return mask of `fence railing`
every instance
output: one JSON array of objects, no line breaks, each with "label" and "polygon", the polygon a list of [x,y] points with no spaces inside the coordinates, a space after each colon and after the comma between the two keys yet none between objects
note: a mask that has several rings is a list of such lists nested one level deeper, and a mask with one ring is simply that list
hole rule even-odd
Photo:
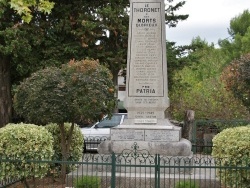
[{"label": "fence railing", "polygon": [[208,120],[203,119],[205,120],[200,119],[202,120],[196,120],[194,121],[194,125],[192,133],[192,141],[191,139],[192,145],[192,151],[195,153],[210,154],[212,150],[213,145],[212,142],[213,137],[224,129],[229,128],[247,125],[250,124],[250,120]]},{"label": "fence railing", "polygon": [[83,149],[84,153],[89,152],[97,152],[98,145],[102,142],[110,138],[103,136],[98,136],[92,137],[94,136],[90,136],[88,137],[84,137],[84,144]]},{"label": "fence railing", "polygon": [[[188,157],[182,156],[170,157],[158,155],[152,155],[146,150],[140,149],[136,142],[129,150],[125,150],[119,154],[104,155],[87,153],[78,161],[56,161],[34,160],[25,160],[0,158],[0,187],[28,187],[42,187],[46,188],[53,187],[73,187],[117,188],[179,188],[217,188],[232,187],[245,188],[250,186],[250,159],[245,159],[236,163],[230,163],[230,159],[215,159],[209,155],[195,155]],[[44,164],[50,166],[47,174],[42,178],[36,178],[36,171],[34,166]],[[61,164],[65,163],[69,166],[65,182],[60,181],[60,168],[54,169],[55,164]],[[19,177],[9,177],[4,175],[6,171],[12,170],[20,170]],[[23,173],[22,165],[29,165],[28,172]],[[16,183],[6,181],[9,179],[19,179],[20,181]]]}]

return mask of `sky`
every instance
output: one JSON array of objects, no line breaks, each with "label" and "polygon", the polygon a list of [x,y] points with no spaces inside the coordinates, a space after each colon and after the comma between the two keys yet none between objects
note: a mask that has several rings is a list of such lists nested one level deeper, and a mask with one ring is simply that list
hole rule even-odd
[{"label": "sky", "polygon": [[[235,17],[242,13],[247,9],[250,11],[250,0],[185,0],[186,4],[178,11],[175,13],[182,14],[189,14],[189,18],[185,21],[179,22],[176,28],[172,28],[166,27],[166,39],[169,41],[177,42],[177,45],[186,45],[191,44],[192,39],[198,36],[206,40],[209,44],[213,42],[216,46],[219,39],[224,39],[229,37],[228,30],[227,30],[230,26],[230,20]],[[175,0],[174,3],[180,2],[180,0]]]}]

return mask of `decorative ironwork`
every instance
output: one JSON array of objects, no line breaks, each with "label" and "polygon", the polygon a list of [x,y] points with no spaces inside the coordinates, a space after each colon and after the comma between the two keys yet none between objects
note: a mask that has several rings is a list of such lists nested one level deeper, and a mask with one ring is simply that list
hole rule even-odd
[{"label": "decorative ironwork", "polygon": [[131,150],[127,149],[124,149],[121,154],[117,155],[116,157],[116,161],[120,163],[123,161],[130,164],[136,161],[140,163],[141,164],[146,164],[148,162],[150,164],[154,164],[155,162],[155,156],[150,154],[150,152],[148,150],[144,149],[138,149],[140,148],[138,144],[135,141],[131,147]]},{"label": "decorative ironwork", "polygon": [[[242,158],[242,160],[235,163],[225,158],[213,158],[209,155],[195,155],[192,157],[169,157],[157,155],[152,155],[146,150],[141,149],[137,143],[134,143],[131,148],[118,155],[113,153],[109,155],[91,154],[84,154],[82,160],[73,162],[74,161],[56,161],[34,160],[26,160],[34,165],[34,166],[42,163],[47,164],[52,164],[56,163],[61,164],[68,164],[73,165],[77,164],[78,169],[71,172],[67,175],[67,186],[72,187],[74,186],[72,182],[79,181],[80,183],[81,178],[87,176],[101,179],[101,187],[105,188],[122,187],[140,187],[138,188],[153,187],[157,188],[160,187],[169,188],[174,187],[183,181],[194,181],[198,183],[199,187],[212,187],[216,188],[225,187],[240,187],[238,188],[248,187],[250,180],[250,169],[249,165],[250,161],[248,158]],[[47,176],[43,180],[35,178],[27,179],[27,181],[36,187],[61,187],[63,186],[52,185],[56,181],[50,181],[51,185],[46,184],[51,175],[51,179],[58,177],[55,172],[49,171]],[[0,164],[4,169],[6,164],[15,164],[20,160],[14,159],[8,159],[0,155]],[[0,181],[0,187],[5,187],[10,184],[15,183],[16,178],[3,177]],[[1,176],[8,169],[2,170],[0,172]],[[20,187],[22,182],[18,182]]]}]

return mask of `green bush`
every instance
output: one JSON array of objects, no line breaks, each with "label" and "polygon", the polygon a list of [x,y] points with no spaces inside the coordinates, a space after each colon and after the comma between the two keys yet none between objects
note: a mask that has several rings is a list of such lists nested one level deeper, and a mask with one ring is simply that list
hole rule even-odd
[{"label": "green bush", "polygon": [[[68,155],[68,161],[79,161],[81,158],[83,154],[83,145],[84,141],[83,136],[79,128],[80,127],[74,126],[72,137],[72,139]],[[56,124],[51,123],[51,124],[46,125],[45,127],[52,135],[54,139],[54,141],[53,148],[55,152],[53,158],[54,161],[61,161],[62,159],[62,155],[60,131],[59,126]],[[64,126],[66,135],[64,136],[68,137],[69,136],[69,132],[71,125],[70,123],[65,123]],[[68,171],[74,169],[73,167],[76,165],[68,165],[67,167]]]},{"label": "green bush", "polygon": [[199,188],[199,187],[195,181],[191,180],[184,180],[177,182],[177,183],[175,187],[176,188]]},{"label": "green bush", "polygon": [[111,115],[116,105],[117,98],[114,95],[114,85],[112,79],[111,72],[104,66],[94,60],[87,60],[77,61],[71,60],[68,64],[64,64],[62,68],[48,67],[33,73],[30,77],[26,79],[16,88],[13,102],[16,113],[25,118],[26,121],[33,122],[40,125],[45,125],[49,123],[55,123],[59,124],[63,122],[77,122],[83,120],[90,120],[95,121],[100,119],[100,115],[105,114]]},{"label": "green bush", "polygon": [[7,177],[10,178],[17,178],[38,177],[42,177],[46,175],[49,169],[49,165],[45,163],[36,163],[26,161],[28,160],[51,160],[54,153],[53,146],[53,138],[51,134],[43,127],[30,124],[8,124],[8,125],[0,129],[0,159],[17,160],[13,162],[0,162],[0,181]]},{"label": "green bush", "polygon": [[82,177],[75,179],[73,183],[74,184],[74,188],[100,188],[101,186],[101,179],[100,177],[92,176],[82,176]]},{"label": "green bush", "polygon": [[250,174],[249,170],[244,169],[234,168],[235,167],[246,167],[250,165],[250,126],[244,126],[240,127],[230,128],[224,130],[213,138],[213,146],[212,156],[215,157],[218,165],[232,168],[220,169],[218,172],[219,177],[230,187],[249,187],[250,183]]}]

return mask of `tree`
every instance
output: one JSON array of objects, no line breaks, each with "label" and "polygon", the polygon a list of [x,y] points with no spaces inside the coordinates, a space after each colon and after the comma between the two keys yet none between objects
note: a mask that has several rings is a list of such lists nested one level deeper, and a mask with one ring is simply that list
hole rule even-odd
[{"label": "tree", "polygon": [[186,14],[187,15],[178,15],[174,12],[176,11],[183,7],[185,5],[186,1],[181,1],[175,4],[172,4],[174,0],[167,0],[166,4],[167,4],[165,19],[167,21],[164,23],[170,27],[176,27],[179,21],[183,21],[187,19],[190,16]]},{"label": "tree", "polygon": [[[170,41],[166,41],[167,62],[168,86],[169,91],[171,91],[173,87],[173,76],[175,71],[182,69],[185,64],[183,60],[185,59],[183,58],[182,58],[189,46],[177,46],[176,47],[175,42]],[[185,1],[181,1],[176,4],[173,4],[173,0],[168,0],[166,3],[167,7],[165,11],[166,13],[165,17],[165,21],[166,25],[170,28],[172,27],[176,27],[179,22],[179,21],[183,21],[187,19],[190,15],[178,15],[174,12],[180,9],[185,5]]]},{"label": "tree", "polygon": [[247,32],[248,29],[250,25],[250,14],[249,10],[244,10],[243,13],[242,13],[235,17],[230,20],[230,28],[228,29],[228,33],[233,37],[234,37],[238,34],[242,36],[244,36]]},{"label": "tree", "polygon": [[167,57],[167,63],[168,69],[167,67],[168,83],[168,90],[171,91],[174,87],[174,80],[173,82],[175,72],[182,69],[185,65],[184,61],[183,60],[182,56],[185,51],[186,50],[181,47],[177,46],[175,46],[175,42],[169,42],[167,41],[166,45],[167,51],[166,49]]},{"label": "tree", "polygon": [[195,38],[194,38],[191,43],[190,45],[179,46],[175,46],[175,42],[167,42],[167,52],[168,72],[168,76],[169,90],[170,92],[177,87],[178,83],[178,80],[176,80],[175,73],[181,71],[184,67],[189,67],[195,64],[198,64],[200,59],[203,54],[201,53],[196,53],[194,52],[199,51],[202,49],[211,48],[213,48],[213,45],[209,45],[205,40],[202,40],[199,36]]},{"label": "tree", "polygon": [[221,40],[219,40],[219,44],[223,51],[226,55],[228,58],[228,62],[231,62],[233,59],[238,58],[243,55],[249,52],[250,52],[250,46],[249,42],[250,38],[250,14],[249,10],[244,10],[243,13],[231,19],[230,24],[230,28],[228,29],[228,33],[229,33],[231,37],[227,39]]},{"label": "tree", "polygon": [[0,13],[0,18],[4,16],[5,11],[10,7],[11,8],[20,16],[23,21],[28,23],[30,22],[32,18],[32,14],[30,14],[34,11],[37,11],[45,13],[50,13],[52,8],[53,8],[54,4],[53,2],[49,2],[48,0],[42,0],[38,1],[34,0],[30,0],[26,1],[22,0],[1,0],[0,5],[1,8]]},{"label": "tree", "polygon": [[221,76],[222,81],[225,83],[225,86],[228,91],[232,91],[237,99],[241,100],[244,105],[248,110],[250,113],[250,53],[247,54],[242,56],[241,58],[234,60],[226,67],[224,69]]},{"label": "tree", "polygon": [[6,124],[11,120],[12,112],[11,79],[12,79],[11,72],[11,59],[17,57],[22,53],[21,57],[26,55],[31,51],[31,47],[28,42],[28,40],[24,36],[24,32],[20,30],[18,26],[23,25],[23,22],[30,22],[32,10],[33,11],[49,13],[53,7],[53,4],[46,0],[40,2],[35,0],[25,1],[14,0],[8,1],[9,0],[4,0],[0,2],[0,87],[1,85],[0,92],[0,128]]},{"label": "tree", "polygon": [[245,10],[243,13],[231,19],[230,23],[230,27],[228,31],[231,36],[231,40],[227,39],[219,41],[221,48],[225,55],[226,60],[225,66],[221,75],[221,79],[225,85],[226,89],[234,94],[235,98],[241,101],[245,108],[247,108],[250,112],[249,91],[249,62],[250,42],[249,44],[250,38],[250,14],[249,10]]},{"label": "tree", "polygon": [[223,54],[220,49],[215,49],[212,45],[208,45],[206,41],[201,41],[199,37],[193,40],[191,45],[194,45],[194,50],[190,53],[186,59],[190,61],[189,65],[180,70],[175,72],[174,77],[174,89],[171,90],[170,94],[171,104],[170,111],[175,119],[182,119],[184,113],[187,109],[191,109],[196,111],[196,118],[206,118],[223,119],[246,118],[249,116],[249,113],[241,101],[235,98],[232,92],[228,91],[224,88],[224,84],[221,82],[220,77],[221,72],[226,62],[226,60]]},{"label": "tree", "polygon": [[[38,124],[56,123],[60,129],[62,154],[62,160],[65,161],[68,159],[68,154],[72,140],[72,135],[74,128],[76,122],[82,120],[98,120],[102,118],[104,114],[111,115],[112,111],[115,107],[114,86],[112,82],[112,77],[108,69],[93,60],[76,61],[72,60],[68,64],[63,66],[61,69],[57,68],[46,68],[34,73],[30,77],[25,80],[18,86],[14,101],[14,105],[16,112],[25,117],[28,122],[32,122]],[[64,125],[65,121],[71,123],[70,130],[67,137],[66,136]],[[62,168],[62,178],[65,179],[66,169],[66,164]]]},{"label": "tree", "polygon": [[168,67],[167,71],[168,77],[168,88],[170,92],[174,89],[176,84],[176,80],[174,81],[175,73],[182,70],[184,68],[193,64],[197,62],[199,57],[197,57],[191,53],[204,46],[203,45],[203,41],[198,37],[196,40],[196,42],[191,44],[192,45],[177,46],[176,47],[175,42],[167,42],[167,61]]}]

